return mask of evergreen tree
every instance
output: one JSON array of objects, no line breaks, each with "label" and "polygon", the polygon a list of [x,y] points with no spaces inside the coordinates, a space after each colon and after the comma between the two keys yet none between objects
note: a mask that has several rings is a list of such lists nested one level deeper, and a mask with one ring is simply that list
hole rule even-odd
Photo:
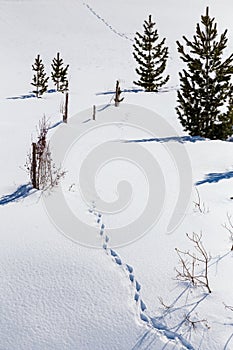
[{"label": "evergreen tree", "polygon": [[67,73],[69,65],[68,64],[65,68],[63,65],[63,59],[61,58],[59,53],[57,53],[57,57],[54,58],[51,67],[52,65],[52,71],[51,76],[54,83],[56,87],[57,91],[63,92],[68,91],[68,84]]},{"label": "evergreen tree", "polygon": [[144,29],[144,33],[143,35],[137,32],[134,40],[135,40],[133,56],[139,65],[139,68],[136,68],[136,73],[141,77],[138,81],[133,83],[142,87],[147,91],[152,91],[157,92],[159,88],[166,84],[169,79],[169,76],[163,78],[163,73],[166,67],[168,56],[168,48],[164,46],[165,42],[165,37],[161,42],[157,43],[159,37],[157,29],[155,29],[155,23],[151,19],[151,15],[149,15],[149,20],[147,21],[145,20],[143,25]]},{"label": "evergreen tree", "polygon": [[222,59],[223,52],[227,45],[227,29],[221,35],[218,42],[217,24],[209,16],[209,11],[207,6],[205,15],[201,16],[202,30],[198,23],[196,27],[196,33],[193,37],[193,42],[189,41],[184,35],[183,38],[188,49],[189,53],[185,53],[184,46],[177,41],[178,48],[181,58],[187,65],[187,70],[183,69],[179,74],[180,80],[180,91],[178,91],[178,105],[176,109],[179,119],[185,131],[188,131],[193,136],[200,136],[212,139],[225,139],[232,134],[233,116],[233,111],[232,98],[233,90],[231,82],[231,78],[233,71],[233,53],[225,60]]},{"label": "evergreen tree", "polygon": [[33,66],[32,64],[32,68],[35,73],[33,77],[33,82],[30,84],[33,85],[36,89],[32,92],[35,93],[37,98],[42,95],[43,95],[43,93],[47,91],[48,86],[47,84],[49,77],[46,77],[46,73],[44,71],[44,64],[42,63],[42,59],[41,59],[39,54],[35,60],[35,62]]}]

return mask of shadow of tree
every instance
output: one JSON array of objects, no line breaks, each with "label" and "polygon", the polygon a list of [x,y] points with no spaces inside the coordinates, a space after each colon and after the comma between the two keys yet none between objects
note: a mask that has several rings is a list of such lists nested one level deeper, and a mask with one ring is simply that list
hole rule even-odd
[{"label": "shadow of tree", "polygon": [[0,205],[2,205],[2,206],[10,203],[19,201],[19,200],[27,197],[36,191],[29,182],[28,184],[25,184],[18,187],[13,193],[5,195],[1,197],[0,198]]}]

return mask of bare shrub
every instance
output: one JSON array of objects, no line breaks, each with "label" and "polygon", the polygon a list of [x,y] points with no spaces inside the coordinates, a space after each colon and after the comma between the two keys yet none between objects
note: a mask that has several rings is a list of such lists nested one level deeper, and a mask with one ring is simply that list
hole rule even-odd
[{"label": "bare shrub", "polygon": [[233,225],[231,217],[232,216],[227,213],[227,217],[228,223],[225,223],[223,226],[228,232],[229,233],[230,241],[232,245],[231,246],[231,251],[233,251]]},{"label": "bare shrub", "polygon": [[195,206],[195,209],[199,212],[203,214],[205,214],[209,212],[209,208],[207,208],[205,204],[201,199],[200,194],[197,188],[195,187],[197,195],[197,200],[193,202]]},{"label": "bare shrub", "polygon": [[[205,286],[210,294],[211,290],[209,285],[208,272],[208,265],[211,258],[204,247],[202,241],[202,234],[193,233],[191,237],[186,233],[188,239],[194,244],[195,251],[191,253],[188,251],[182,251],[177,248],[175,249],[178,255],[181,266],[180,270],[176,269],[177,275],[177,279],[183,281],[187,281],[191,282],[195,286]],[[204,272],[199,272],[196,270],[201,270]]]},{"label": "bare shrub", "polygon": [[231,311],[233,311],[233,306],[229,305],[227,305],[224,303],[223,303],[225,307],[225,309],[227,309]]},{"label": "bare shrub", "polygon": [[190,314],[186,314],[188,315],[185,315],[185,323],[191,327],[189,328],[196,330],[196,329],[199,323],[200,324],[205,324],[203,325],[209,329],[210,329],[210,328],[206,319],[191,319],[191,318]]},{"label": "bare shrub", "polygon": [[158,299],[162,307],[166,310],[170,310],[172,307],[172,305],[168,305],[164,303],[163,298],[159,296]]},{"label": "bare shrub", "polygon": [[27,159],[26,163],[26,167],[29,173],[31,181],[33,188],[40,190],[45,190],[50,189],[57,185],[61,179],[66,174],[61,168],[57,168],[53,162],[49,144],[47,140],[47,135],[49,128],[48,122],[46,120],[44,116],[41,122],[39,122],[38,137],[37,142],[32,142],[32,149]]}]

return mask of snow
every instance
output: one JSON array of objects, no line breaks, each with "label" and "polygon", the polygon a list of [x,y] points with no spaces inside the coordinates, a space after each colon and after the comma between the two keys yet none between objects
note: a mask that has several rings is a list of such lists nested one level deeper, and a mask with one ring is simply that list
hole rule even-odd
[{"label": "snow", "polygon": [[[172,349],[233,350],[233,312],[225,306],[233,305],[232,255],[229,234],[223,225],[227,223],[227,214],[232,215],[232,187],[233,183],[232,142],[214,141],[191,137],[182,131],[175,112],[178,72],[183,65],[177,54],[175,41],[194,34],[195,26],[208,4],[211,15],[217,19],[219,31],[229,29],[227,55],[233,50],[231,0],[221,1],[185,0],[161,2],[128,0],[108,3],[104,0],[94,1],[19,1],[0,1],[1,54],[0,59],[1,75],[0,100],[0,152],[1,164],[0,203],[1,235],[0,260],[0,349],[48,350],[149,349],[153,350]],[[52,152],[56,135],[72,128],[80,136],[67,152],[65,139],[59,143],[65,154],[64,164],[67,174],[61,185],[67,205],[73,214],[91,228],[94,249],[60,231],[46,212],[42,193],[32,190],[24,166],[31,142],[36,139],[36,127],[44,114],[49,121]],[[149,194],[147,169],[121,159],[101,164],[102,156],[96,160],[97,170],[92,176],[95,182],[87,194],[89,202],[80,195],[78,175],[86,156],[105,143],[109,146],[111,141],[122,152],[132,146],[135,150],[135,160],[140,149],[156,160],[162,175],[150,174],[155,185],[164,183],[164,196],[154,198],[155,207],[160,205],[156,223],[145,232],[132,231],[130,239],[115,245],[113,231],[122,233],[125,225],[132,224],[144,212]],[[167,72],[172,76],[166,87],[157,94],[144,92],[134,87],[135,65],[132,55],[132,40],[136,31],[141,31],[143,20],[151,13],[155,19],[160,35],[167,38],[170,55]],[[40,54],[48,73],[52,60],[58,51],[66,64],[69,64],[70,93],[69,118],[67,126],[62,124],[61,107],[64,96],[55,92],[50,81],[49,92],[37,100],[31,92],[32,65],[36,55]],[[185,235],[202,232],[204,245],[212,257],[209,267],[209,276],[212,293],[208,294],[204,288],[195,288],[186,283],[177,281],[175,268],[179,266],[175,247],[184,250],[193,248]],[[188,165],[180,160],[178,167],[168,150],[178,152],[180,148],[184,151],[192,169],[190,196],[178,226],[168,235],[167,228],[179,195],[184,189]],[[170,126],[170,133],[161,132],[161,126],[155,123],[153,131],[136,127],[137,112],[142,110],[141,119],[146,125],[149,113]],[[114,87],[118,78],[125,98],[118,110],[113,105]],[[118,211],[99,210],[97,198],[102,200],[101,204],[117,208],[123,201],[125,205]],[[200,196],[203,213],[194,206],[198,199],[195,184]],[[97,107],[96,122],[92,121],[92,105]],[[64,214],[58,207],[58,212],[62,222]],[[197,321],[195,328],[188,320]]]}]

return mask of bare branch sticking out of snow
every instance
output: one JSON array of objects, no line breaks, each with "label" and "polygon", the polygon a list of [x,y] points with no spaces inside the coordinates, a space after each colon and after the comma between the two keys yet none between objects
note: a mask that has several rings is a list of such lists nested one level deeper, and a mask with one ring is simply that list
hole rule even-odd
[{"label": "bare branch sticking out of snow", "polygon": [[205,204],[201,199],[200,194],[197,188],[195,188],[196,190],[197,196],[197,200],[193,202],[195,206],[195,209],[202,214],[205,214],[209,212],[209,208],[207,208]]},{"label": "bare branch sticking out of snow", "polygon": [[227,215],[228,223],[226,223],[223,225],[222,226],[228,231],[230,239],[231,245],[232,243],[231,250],[232,252],[233,250],[233,228],[232,217],[228,212]]},{"label": "bare branch sticking out of snow", "polygon": [[[178,255],[181,266],[180,270],[176,269],[177,275],[176,277],[178,280],[191,282],[195,286],[203,286],[207,289],[210,294],[211,290],[209,285],[208,270],[208,266],[211,259],[204,246],[201,240],[202,238],[202,234],[193,233],[191,237],[186,233],[188,239],[194,244],[195,251],[191,253],[188,251],[182,251],[177,248],[175,249]],[[199,271],[196,269],[199,268]]]}]

